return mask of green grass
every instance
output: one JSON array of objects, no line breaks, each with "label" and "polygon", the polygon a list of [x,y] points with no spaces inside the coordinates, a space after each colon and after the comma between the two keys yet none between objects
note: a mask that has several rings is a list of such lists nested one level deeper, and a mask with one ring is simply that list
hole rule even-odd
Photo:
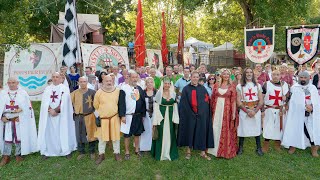
[{"label": "green grass", "polygon": [[[213,161],[207,161],[199,158],[199,152],[193,152],[191,160],[184,160],[185,150],[181,148],[179,152],[180,157],[178,160],[170,162],[166,161],[159,162],[154,160],[149,154],[145,154],[141,160],[138,160],[136,156],[132,155],[130,161],[115,162],[111,147],[107,147],[106,159],[101,165],[97,166],[88,156],[84,159],[80,161],[76,160],[78,153],[74,153],[72,159],[68,160],[63,157],[50,158],[43,162],[38,152],[32,155],[26,156],[24,161],[20,164],[16,164],[14,159],[8,166],[0,168],[0,179],[95,179],[320,179],[320,158],[312,158],[310,154],[310,148],[304,151],[298,150],[294,155],[289,155],[285,149],[279,153],[272,150],[267,154],[262,157],[258,157],[255,153],[255,147],[254,138],[250,138],[245,140],[244,150],[244,154],[231,160],[219,159],[213,157]],[[40,103],[35,103],[34,108],[37,116]],[[123,141],[121,143],[121,153],[124,154]],[[274,147],[272,142],[271,147]]]}]

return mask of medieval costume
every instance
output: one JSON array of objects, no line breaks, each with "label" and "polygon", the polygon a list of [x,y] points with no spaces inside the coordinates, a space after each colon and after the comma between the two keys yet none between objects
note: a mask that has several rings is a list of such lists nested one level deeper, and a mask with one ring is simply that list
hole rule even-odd
[{"label": "medieval costume", "polygon": [[146,115],[143,121],[143,124],[145,131],[141,134],[140,139],[140,151],[149,151],[151,150],[152,140],[152,130],[153,114],[154,110],[153,106],[154,102],[154,97],[156,93],[156,91],[155,89],[152,96],[148,96],[145,90],[145,95],[146,111]]},{"label": "medieval costume", "polygon": [[269,76],[266,72],[262,72],[258,75],[260,76],[257,76],[257,81],[262,87],[264,83],[270,80],[269,77]]},{"label": "medieval costume", "polygon": [[73,91],[71,94],[71,98],[74,109],[74,116],[76,137],[78,144],[78,150],[81,154],[85,154],[85,144],[89,144],[89,153],[94,155],[95,151],[96,138],[94,137],[94,133],[96,129],[95,118],[94,114],[93,113],[94,111],[93,102],[95,94],[95,91],[91,89],[88,89],[87,92],[81,92],[81,89],[80,89]]},{"label": "medieval costume", "polygon": [[199,85],[195,86],[191,84],[187,84],[189,85],[185,86],[182,92],[179,108],[179,115],[180,117],[178,135],[178,146],[187,146],[195,150],[199,150],[204,151],[208,148],[213,148],[214,146],[213,134],[211,113],[210,104],[210,98],[205,87]]},{"label": "medieval costume", "polygon": [[[42,101],[41,105],[39,122],[38,139],[38,147],[40,150],[41,155],[48,156],[66,156],[68,155],[77,148],[77,144],[75,130],[75,124],[73,120],[73,109],[69,91],[68,87],[62,84],[56,85],[52,84],[46,88],[42,96]],[[51,116],[47,110],[52,109],[59,115],[55,116]]]},{"label": "medieval costume", "polygon": [[265,140],[263,148],[263,152],[267,152],[269,148],[269,141],[271,140],[275,140],[275,146],[276,150],[280,151],[280,142],[282,138],[283,129],[284,121],[284,117],[283,113],[284,109],[284,104],[283,97],[287,95],[289,90],[289,87],[287,83],[283,81],[279,81],[278,83],[274,83],[270,81],[266,82],[262,89],[263,89],[262,93],[264,94],[265,116],[263,123],[263,136]]},{"label": "medieval costume", "polygon": [[99,139],[99,159],[104,160],[105,149],[106,147],[106,142],[111,142],[112,140],[114,154],[117,161],[119,160],[120,150],[120,117],[124,117],[126,109],[125,98],[125,94],[121,89],[116,88],[111,92],[106,92],[101,88],[96,92],[94,100],[94,107],[96,110],[95,114],[100,120],[100,124],[96,125],[98,126],[97,130],[94,135],[95,137]]},{"label": "medieval costume", "polygon": [[214,136],[215,148],[209,149],[207,152],[217,157],[221,157],[229,159],[236,156],[237,148],[237,118],[233,120],[232,115],[238,113],[233,111],[235,111],[235,104],[237,95],[236,94],[236,90],[234,85],[229,85],[228,89],[222,89],[216,84],[213,89],[213,93],[211,97],[212,104],[213,118],[213,132]]},{"label": "medieval costume", "polygon": [[171,83],[170,92],[170,99],[165,99],[163,96],[163,83],[160,88],[155,97],[154,110],[154,115],[153,124],[156,132],[158,132],[158,138],[154,140],[153,139],[151,153],[153,157],[157,160],[174,160],[178,158],[178,151],[177,146],[175,124],[179,124],[179,116],[178,111],[177,104],[175,100],[176,96],[173,85]]},{"label": "medieval costume", "polygon": [[2,165],[9,163],[12,150],[12,146],[15,145],[15,154],[17,162],[19,162],[22,160],[21,155],[27,155],[38,151],[37,144],[37,135],[35,119],[34,113],[30,101],[29,96],[25,90],[18,88],[18,90],[5,90],[1,91],[0,96],[0,114],[8,120],[8,122],[4,122],[0,120],[0,151],[3,156],[1,164]]},{"label": "medieval costume", "polygon": [[126,114],[126,123],[121,122],[121,126],[120,131],[125,134],[123,136],[127,138],[132,136],[132,135],[136,136],[140,136],[144,131],[143,121],[143,117],[145,117],[146,113],[145,94],[141,87],[139,86],[132,87],[131,85],[127,84],[122,86],[122,89],[125,93]]},{"label": "medieval costume", "polygon": [[[299,73],[299,78],[304,77],[308,80],[303,82],[299,79],[299,83],[294,84],[291,88],[290,91],[291,96],[289,102],[289,108],[287,116],[287,120],[285,130],[283,136],[282,145],[285,147],[290,147],[289,153],[294,153],[295,148],[305,149],[311,145],[312,155],[316,158],[318,155],[317,150],[317,146],[320,145],[320,103],[319,105],[320,100],[318,92],[316,87],[309,82],[309,73],[306,71],[302,71],[304,72]],[[312,112],[307,111],[307,106],[312,106]]]},{"label": "medieval costume", "polygon": [[[256,151],[260,156],[263,155],[261,147],[260,134],[261,136],[261,111],[259,105],[259,94],[262,90],[262,89],[259,83],[254,84],[253,82],[247,82],[243,87],[242,84],[238,84],[236,88],[237,92],[241,98],[241,107],[239,113],[239,125],[237,129],[237,134],[239,138],[239,148],[237,153],[240,155],[243,151],[244,138],[247,137],[255,137],[256,141],[256,145],[257,147]],[[253,118],[249,117],[247,113],[250,111],[256,111],[256,112]]]}]

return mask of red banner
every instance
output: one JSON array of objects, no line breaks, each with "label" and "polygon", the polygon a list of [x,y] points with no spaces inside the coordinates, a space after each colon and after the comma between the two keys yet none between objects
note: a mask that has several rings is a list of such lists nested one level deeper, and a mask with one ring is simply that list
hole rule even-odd
[{"label": "red banner", "polygon": [[168,66],[168,52],[167,45],[166,34],[166,30],[165,15],[163,11],[162,14],[162,34],[161,49],[162,59],[164,66],[164,67]]},{"label": "red banner", "polygon": [[136,60],[137,66],[144,66],[144,63],[146,55],[145,39],[144,32],[144,25],[142,13],[142,9],[141,0],[138,0],[137,19],[136,26],[135,43],[134,47],[136,56]]}]

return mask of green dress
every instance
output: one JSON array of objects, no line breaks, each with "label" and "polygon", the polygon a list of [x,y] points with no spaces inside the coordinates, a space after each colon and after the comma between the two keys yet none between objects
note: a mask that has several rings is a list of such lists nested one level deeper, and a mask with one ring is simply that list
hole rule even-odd
[{"label": "green dress", "polygon": [[[171,141],[170,152],[170,159],[173,160],[177,159],[178,157],[177,141],[176,140],[175,126],[173,122],[172,123],[173,107],[172,105],[175,103],[175,100],[171,98],[168,102],[166,99],[162,98],[162,101],[160,107],[160,111],[163,117],[164,117],[166,110],[166,108],[169,108],[169,122],[170,132],[170,136],[166,136],[171,139],[169,139],[163,141]],[[158,139],[152,141],[151,155],[157,160],[169,160],[167,159],[161,159],[162,149],[164,125],[164,120],[162,120],[160,124],[160,125],[157,126],[158,132]]]}]

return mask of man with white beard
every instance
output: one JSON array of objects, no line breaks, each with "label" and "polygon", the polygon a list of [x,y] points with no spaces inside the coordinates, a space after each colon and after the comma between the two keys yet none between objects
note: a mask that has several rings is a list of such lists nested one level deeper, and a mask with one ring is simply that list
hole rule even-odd
[{"label": "man with white beard", "polygon": [[38,151],[37,146],[37,135],[35,119],[29,96],[26,91],[18,87],[19,81],[14,77],[10,77],[7,82],[9,88],[1,91],[0,96],[0,113],[1,117],[0,124],[0,151],[3,156],[0,167],[5,165],[9,163],[13,144],[15,147],[15,154],[17,163],[23,160],[21,156],[36,152]]},{"label": "man with white beard", "polygon": [[43,155],[43,159],[47,159],[48,156],[66,156],[67,158],[71,158],[71,152],[77,149],[77,144],[75,130],[75,124],[73,120],[73,109],[69,89],[65,85],[61,84],[61,75],[58,73],[53,73],[52,78],[53,84],[47,87],[44,92],[42,96],[42,100],[40,112],[38,138],[38,147],[40,150],[41,155]]},{"label": "man with white beard", "polygon": [[287,120],[283,136],[282,145],[289,148],[289,154],[293,154],[296,148],[305,149],[311,145],[311,153],[313,157],[319,157],[318,152],[318,145],[320,145],[320,99],[318,94],[317,89],[312,83],[309,83],[310,77],[309,73],[307,71],[303,71],[298,74],[299,78],[298,82],[291,87],[290,92],[291,96],[289,102],[289,108],[287,116]]}]

